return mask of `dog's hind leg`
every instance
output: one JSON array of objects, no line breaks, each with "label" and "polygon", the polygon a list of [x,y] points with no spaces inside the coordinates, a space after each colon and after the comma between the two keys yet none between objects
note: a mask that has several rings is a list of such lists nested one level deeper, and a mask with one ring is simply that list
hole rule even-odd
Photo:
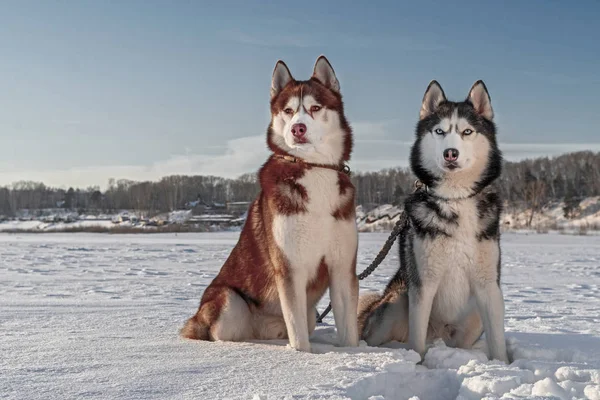
[{"label": "dog's hind leg", "polygon": [[481,336],[483,332],[483,326],[479,311],[479,310],[475,308],[462,319],[459,323],[454,326],[455,330],[448,342],[448,346],[466,349],[470,349]]},{"label": "dog's hind leg", "polygon": [[247,304],[242,297],[232,290],[224,287],[206,289],[205,296],[208,300],[203,303],[195,316],[189,319],[181,331],[181,336],[192,339],[232,341],[239,341],[253,339],[253,334],[251,312]]},{"label": "dog's hind leg", "polygon": [[198,313],[190,318],[180,330],[180,335],[185,338],[189,339],[198,340],[210,340],[209,330],[209,326],[203,319],[201,315]]},{"label": "dog's hind leg", "polygon": [[254,332],[255,338],[261,340],[287,339],[287,331],[284,319],[281,315],[273,315],[256,313],[253,320]]},{"label": "dog's hind leg", "polygon": [[365,337],[363,333],[365,332],[366,328],[370,327],[370,318],[374,310],[378,305],[382,298],[382,294],[375,292],[364,294],[359,297],[357,315],[358,323],[359,339],[364,339]]},{"label": "dog's hind leg", "polygon": [[372,306],[368,313],[363,313],[361,327],[361,337],[371,346],[377,346],[393,340],[404,342],[408,339],[408,299],[406,293],[389,293]]},{"label": "dog's hind leg", "polygon": [[220,286],[209,286],[204,292],[200,306],[195,315],[189,319],[180,331],[181,336],[188,339],[201,340],[215,340],[210,334],[210,329],[212,325],[219,317],[227,298],[227,288]]},{"label": "dog's hind leg", "polygon": [[254,339],[252,324],[252,317],[251,312],[246,301],[235,292],[229,289],[226,297],[226,301],[219,317],[211,327],[211,335],[215,340],[232,341],[238,341]]}]

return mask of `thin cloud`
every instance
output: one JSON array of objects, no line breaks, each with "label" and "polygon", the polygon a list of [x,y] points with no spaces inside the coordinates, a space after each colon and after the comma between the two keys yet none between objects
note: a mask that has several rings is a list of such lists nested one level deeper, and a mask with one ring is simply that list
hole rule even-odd
[{"label": "thin cloud", "polygon": [[[234,178],[246,173],[256,172],[265,161],[269,154],[264,135],[234,139],[227,142],[222,153],[217,155],[191,154],[176,155],[144,165],[93,166],[64,169],[29,170],[16,172],[14,167],[4,165],[0,173],[0,185],[7,185],[20,180],[38,181],[54,187],[81,187],[98,186],[105,189],[109,179],[127,179],[139,181],[155,181],[167,175],[211,175],[229,178]],[[376,123],[363,122],[352,124],[358,132],[354,153],[350,163],[351,170],[365,172],[397,167],[407,167],[409,163],[409,155],[412,142],[382,138],[380,134],[385,133],[386,122]],[[505,159],[513,161],[528,158],[559,155],[564,153],[587,150],[600,151],[600,143],[500,143]]]},{"label": "thin cloud", "polygon": [[98,186],[105,189],[110,178],[119,179],[126,179],[139,181],[156,180],[169,175],[211,175],[225,177],[236,177],[244,173],[257,171],[268,156],[265,138],[262,134],[261,136],[244,137],[228,141],[225,152],[219,155],[193,154],[177,155],[145,165],[121,165],[80,167],[68,169],[44,170],[26,170],[17,172],[13,169],[0,171],[0,185],[7,185],[21,180],[42,182],[49,186],[62,187],[81,187]]},{"label": "thin cloud", "polygon": [[353,122],[351,125],[354,136],[357,141],[364,141],[374,139],[380,139],[388,135],[394,125],[399,123],[399,120],[385,120],[383,121],[363,121]]}]

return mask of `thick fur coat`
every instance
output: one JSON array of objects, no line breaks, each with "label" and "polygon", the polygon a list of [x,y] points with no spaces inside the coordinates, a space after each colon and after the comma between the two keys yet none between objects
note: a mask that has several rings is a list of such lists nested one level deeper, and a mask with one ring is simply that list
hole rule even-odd
[{"label": "thick fur coat", "polygon": [[496,141],[496,131],[490,97],[483,82],[476,82],[463,102],[450,102],[437,82],[433,81],[429,86],[424,97],[414,144],[411,151],[411,167],[418,179],[426,186],[426,190],[419,190],[407,198],[405,207],[410,223],[401,233],[399,246],[401,266],[382,294],[369,294],[361,298],[359,309],[359,325],[362,338],[372,345],[378,345],[391,340],[408,341],[410,347],[422,355],[427,351],[426,342],[441,337],[451,346],[470,348],[485,330],[490,358],[508,361],[504,335],[504,302],[500,286],[501,268],[499,223],[502,203],[492,184],[501,174],[502,157]]},{"label": "thick fur coat", "polygon": [[239,341],[255,339],[274,339],[289,338],[292,348],[310,352],[309,334],[315,329],[316,305],[329,287],[340,345],[358,346],[357,319],[358,285],[356,275],[357,234],[354,209],[354,188],[349,178],[342,170],[345,162],[349,160],[352,148],[352,133],[345,116],[339,83],[331,66],[323,55],[316,62],[312,77],[307,81],[295,81],[284,62],[279,61],[274,70],[271,89],[271,121],[267,133],[267,143],[273,154],[261,168],[259,174],[261,192],[249,208],[248,217],[237,244],[216,277],[204,292],[197,313],[188,320],[181,333],[184,337],[194,339]]}]

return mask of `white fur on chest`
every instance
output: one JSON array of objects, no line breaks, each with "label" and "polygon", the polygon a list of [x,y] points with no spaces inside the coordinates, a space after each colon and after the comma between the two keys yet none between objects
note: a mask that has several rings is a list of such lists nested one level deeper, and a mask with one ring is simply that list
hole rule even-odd
[{"label": "white fur on chest", "polygon": [[333,213],[348,200],[347,196],[351,196],[350,192],[340,195],[337,172],[332,170],[320,168],[312,168],[297,182],[305,188],[307,195],[306,212],[292,215],[276,215],[273,222],[273,234],[276,243],[286,257],[295,274],[304,275],[307,280],[312,279],[316,274],[321,261],[323,257],[330,268],[344,259],[344,254],[349,253],[354,257],[357,245],[357,232],[354,218],[346,221],[334,219]]},{"label": "white fur on chest", "polygon": [[439,204],[448,214],[452,212],[458,214],[457,224],[448,223],[446,227],[450,237],[442,235],[432,238],[428,237],[422,238],[415,237],[414,247],[421,284],[426,285],[430,282],[439,282],[432,308],[432,318],[451,323],[461,318],[474,305],[471,300],[472,290],[472,281],[478,276],[477,269],[482,267],[477,263],[481,245],[477,238],[479,227],[476,202],[473,198],[452,202]]},{"label": "white fur on chest", "polygon": [[443,226],[444,230],[449,233],[450,237],[440,234],[432,238],[427,236],[422,239],[415,237],[417,247],[415,250],[419,258],[424,257],[432,262],[427,262],[423,267],[422,272],[427,272],[438,275],[445,273],[449,269],[459,268],[464,269],[473,263],[475,257],[477,245],[478,220],[476,204],[474,200],[470,199],[445,203],[438,204],[447,216],[455,212],[458,216],[457,223],[445,222]]},{"label": "white fur on chest", "polygon": [[338,172],[330,169],[320,168],[314,168],[307,171],[303,177],[296,182],[303,186],[306,190],[308,197],[307,209],[309,214],[319,215],[324,214],[331,215],[342,203],[350,194],[340,195],[338,180]]}]

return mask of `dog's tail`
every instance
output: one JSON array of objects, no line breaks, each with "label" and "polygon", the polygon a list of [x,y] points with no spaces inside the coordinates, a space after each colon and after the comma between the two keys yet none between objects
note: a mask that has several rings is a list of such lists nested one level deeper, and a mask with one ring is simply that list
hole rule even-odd
[{"label": "dog's tail", "polygon": [[210,340],[209,329],[209,325],[200,320],[199,315],[197,314],[188,320],[180,331],[180,335],[185,338],[189,339],[200,340]]},{"label": "dog's tail", "polygon": [[400,281],[390,284],[383,294],[371,293],[362,296],[359,300],[358,323],[361,340],[365,340],[369,346],[378,346],[391,340],[396,340],[404,343],[408,337],[408,297],[406,291],[406,286]]},{"label": "dog's tail", "polygon": [[377,304],[381,299],[382,295],[376,292],[372,292],[360,296],[358,303],[358,324],[359,334],[362,340],[364,339],[364,335],[368,329],[368,323],[373,312]]}]

